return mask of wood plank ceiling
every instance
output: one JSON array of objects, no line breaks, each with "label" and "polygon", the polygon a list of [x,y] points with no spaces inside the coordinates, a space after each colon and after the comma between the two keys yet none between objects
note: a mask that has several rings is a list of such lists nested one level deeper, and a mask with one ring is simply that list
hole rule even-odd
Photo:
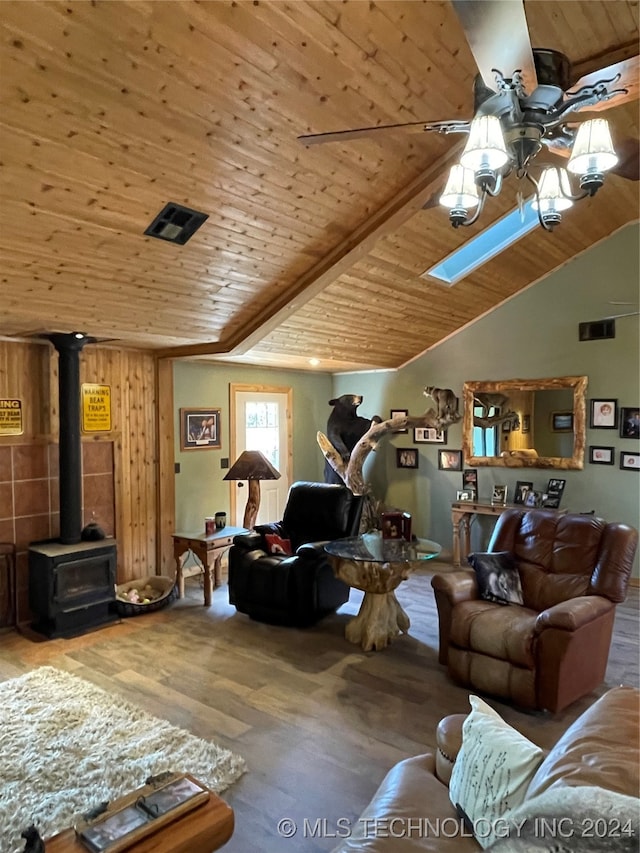
[{"label": "wood plank ceiling", "polygon": [[[0,335],[21,338],[42,330],[82,330],[120,346],[189,354],[210,353],[241,362],[307,368],[313,356],[324,370],[397,367],[638,216],[638,185],[610,175],[596,198],[576,204],[553,235],[539,229],[450,289],[418,275],[515,205],[518,182],[510,177],[501,196],[489,202],[477,226],[453,231],[442,207],[421,208],[440,188],[462,137],[398,134],[306,147],[296,141],[299,134],[398,122],[471,118],[475,62],[449,2],[370,2],[325,0],[204,2],[6,2],[0,3],[0,138],[1,248]],[[638,52],[638,9],[636,0],[529,0],[524,4],[533,46],[555,48],[569,55],[578,75]],[[209,213],[209,219],[184,247],[143,236],[144,229],[169,200]],[[614,136],[638,136],[637,101],[607,110]]]}]

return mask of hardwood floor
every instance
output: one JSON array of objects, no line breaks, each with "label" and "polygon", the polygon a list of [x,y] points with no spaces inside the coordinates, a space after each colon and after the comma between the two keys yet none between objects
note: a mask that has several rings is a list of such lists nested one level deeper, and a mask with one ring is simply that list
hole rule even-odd
[{"label": "hardwood floor", "polygon": [[[362,594],[354,590],[342,610],[307,630],[274,627],[251,621],[229,605],[226,585],[215,591],[212,608],[204,609],[197,577],[188,581],[186,597],[159,613],[132,618],[81,637],[65,640],[42,640],[38,635],[10,633],[0,636],[0,681],[42,665],[51,665],[77,674],[202,737],[211,738],[245,757],[249,772],[222,795],[235,810],[236,830],[224,849],[230,853],[313,853],[332,850],[339,818],[356,819],[388,769],[403,757],[434,749],[436,724],[444,714],[468,711],[467,690],[452,685],[437,659],[437,620],[430,582],[431,572],[448,567],[430,566],[429,570],[418,570],[399,588],[398,597],[412,619],[410,631],[382,652],[365,652],[343,639],[345,623],[357,611]],[[556,716],[524,713],[496,701],[488,700],[510,723],[543,747],[550,747],[565,728],[600,695],[615,684],[639,685],[638,628],[638,587],[634,587],[618,610],[606,682],[594,693]],[[300,831],[290,840],[278,835],[278,822],[285,817],[296,821]]]}]

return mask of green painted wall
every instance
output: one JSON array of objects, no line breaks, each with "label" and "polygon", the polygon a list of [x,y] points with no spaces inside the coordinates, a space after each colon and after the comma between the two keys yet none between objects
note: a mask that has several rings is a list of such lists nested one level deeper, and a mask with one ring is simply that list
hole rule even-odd
[{"label": "green painted wall", "polygon": [[[198,361],[175,361],[174,366],[175,459],[180,465],[180,473],[176,475],[176,530],[204,530],[204,518],[218,511],[230,512],[229,483],[222,480],[226,471],[221,469],[220,460],[229,456],[229,383],[236,383],[287,386],[293,389],[293,480],[323,480],[324,459],[316,441],[316,431],[325,428],[329,408],[327,404],[332,395],[332,379],[331,374],[242,367]],[[221,409],[221,449],[180,451],[179,408],[197,408],[204,405]]]},{"label": "green painted wall", "polygon": [[[640,402],[640,374],[639,323],[637,316],[617,320],[615,340],[578,342],[578,323],[637,309],[639,294],[639,252],[638,225],[626,227],[456,335],[398,371],[335,375],[333,393],[364,394],[360,415],[387,414],[391,408],[408,408],[411,414],[420,414],[433,404],[421,394],[425,384],[451,388],[461,397],[463,381],[582,375],[588,376],[587,398],[616,398],[620,406],[637,406]],[[367,475],[378,498],[413,513],[415,533],[439,540],[447,550],[452,547],[450,504],[461,485],[462,474],[437,470],[437,445],[419,445],[419,471],[396,469],[394,447],[413,446],[412,435],[398,435],[383,440],[368,462]],[[638,441],[620,438],[617,431],[587,429],[587,445],[615,446],[615,466],[591,465],[586,458],[584,470],[557,473],[567,480],[562,506],[578,511],[595,510],[600,516],[638,526],[640,521],[640,478],[637,472],[618,469],[619,450],[640,452]],[[494,484],[507,484],[511,496],[517,479],[533,480],[535,487],[544,488],[552,472],[541,469],[511,469],[484,467],[478,469],[479,495],[490,495]],[[475,527],[473,547],[486,547],[491,527],[490,519],[482,519]],[[449,429],[447,447],[461,448],[461,424]],[[562,240],[562,227],[548,237],[549,241]],[[632,302],[632,307],[611,305],[609,301]],[[633,574],[638,575],[638,557]]]}]

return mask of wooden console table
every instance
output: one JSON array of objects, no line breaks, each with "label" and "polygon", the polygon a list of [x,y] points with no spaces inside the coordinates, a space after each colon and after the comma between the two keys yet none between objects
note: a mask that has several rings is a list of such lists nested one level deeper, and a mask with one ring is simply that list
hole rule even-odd
[{"label": "wooden console table", "polygon": [[506,510],[512,508],[524,509],[523,507],[511,504],[499,505],[493,505],[488,501],[454,501],[451,508],[453,529],[453,566],[461,566],[461,529],[465,557],[470,552],[471,524],[478,515],[500,516]]},{"label": "wooden console table", "polygon": [[[174,555],[176,562],[176,579],[180,598],[184,596],[184,578],[201,573],[202,569],[198,566],[184,568],[183,554],[191,550],[201,562],[204,570],[204,603],[207,607],[211,605],[212,597],[212,580],[218,587],[221,582],[221,562],[224,555],[233,543],[234,536],[249,532],[244,528],[227,526],[209,535],[195,532],[188,533],[180,532],[173,533]],[[211,569],[213,563],[213,575]]]},{"label": "wooden console table", "polygon": [[[508,509],[526,510],[531,508],[521,505],[513,504],[493,505],[488,501],[454,501],[451,508],[453,529],[453,566],[461,566],[461,546],[460,535],[462,530],[463,547],[465,556],[470,553],[471,524],[478,515],[499,516]],[[546,512],[553,512],[560,515],[565,514],[568,510],[546,508]]]},{"label": "wooden console table", "polygon": [[[204,804],[191,811],[187,812],[170,824],[147,836],[127,849],[127,853],[209,853],[222,847],[231,837],[234,827],[234,813],[230,806],[216,795],[211,794],[210,799]],[[46,840],[46,853],[88,853],[88,849],[77,839],[74,828],[70,828]]]}]

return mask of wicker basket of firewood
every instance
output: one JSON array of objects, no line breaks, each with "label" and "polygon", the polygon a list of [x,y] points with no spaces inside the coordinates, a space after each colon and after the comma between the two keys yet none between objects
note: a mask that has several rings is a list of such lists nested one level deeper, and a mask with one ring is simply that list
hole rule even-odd
[{"label": "wicker basket of firewood", "polygon": [[144,577],[131,580],[116,587],[116,608],[119,615],[127,617],[156,611],[164,607],[177,598],[178,590],[174,578],[158,575]]}]

